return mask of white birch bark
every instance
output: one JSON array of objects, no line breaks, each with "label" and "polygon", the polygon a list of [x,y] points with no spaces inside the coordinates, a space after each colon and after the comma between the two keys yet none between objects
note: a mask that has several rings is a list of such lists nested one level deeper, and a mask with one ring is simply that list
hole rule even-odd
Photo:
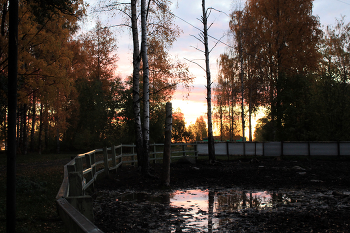
[{"label": "white birch bark", "polygon": [[147,9],[146,0],[141,0],[141,21],[142,37],[141,48],[143,67],[143,103],[144,111],[143,134],[143,156],[142,169],[144,173],[148,173],[149,155],[149,122],[150,118],[149,105],[149,69],[147,51]]},{"label": "white birch bark", "polygon": [[141,124],[140,95],[139,77],[140,65],[140,59],[139,40],[138,36],[137,17],[137,12],[136,8],[137,0],[131,0],[131,13],[133,44],[133,107],[135,119],[135,125],[136,143],[136,147],[138,162],[139,167],[142,163],[143,153],[142,128]]}]

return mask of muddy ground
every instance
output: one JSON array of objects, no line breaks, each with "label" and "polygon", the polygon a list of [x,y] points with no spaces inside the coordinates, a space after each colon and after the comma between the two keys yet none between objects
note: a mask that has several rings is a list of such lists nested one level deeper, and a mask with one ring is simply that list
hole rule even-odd
[{"label": "muddy ground", "polygon": [[[339,158],[326,160],[310,160],[246,159],[231,161],[221,161],[211,164],[206,161],[197,162],[197,164],[175,163],[171,165],[171,187],[167,189],[160,186],[161,164],[155,164],[151,166],[151,172],[155,177],[143,178],[138,169],[130,166],[124,166],[108,178],[99,181],[95,191],[94,212],[96,225],[104,232],[350,232],[350,159]],[[204,209],[194,204],[190,205],[175,206],[170,203],[175,190],[203,190],[208,194],[208,206]],[[270,197],[270,201],[252,198],[252,194],[265,192]],[[131,193],[135,198],[122,198]],[[225,199],[225,203],[219,201]]]}]

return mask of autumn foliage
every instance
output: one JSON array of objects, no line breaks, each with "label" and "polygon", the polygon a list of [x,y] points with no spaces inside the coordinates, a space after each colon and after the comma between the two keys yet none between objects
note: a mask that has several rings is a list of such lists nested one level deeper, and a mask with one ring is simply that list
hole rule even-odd
[{"label": "autumn foliage", "polygon": [[[241,94],[240,89],[244,84],[244,105],[248,113],[244,117],[249,119],[250,134],[248,139],[252,140],[251,119],[255,112],[262,107],[266,110],[267,114],[266,118],[261,120],[256,135],[257,140],[349,140],[348,134],[343,129],[348,127],[343,117],[347,116],[348,92],[347,68],[349,63],[347,47],[349,36],[348,29],[349,25],[345,25],[343,20],[339,22],[336,27],[329,27],[323,32],[317,17],[312,15],[313,0],[249,0],[243,9],[234,11],[231,16],[229,27],[234,42],[231,51],[227,54],[222,54],[218,62],[220,69],[216,90],[216,121],[221,131],[221,135],[231,135],[234,129],[236,134],[241,134],[242,130],[239,126],[241,119],[240,110],[237,106],[241,103]],[[243,85],[239,78],[241,67],[243,72]],[[334,92],[333,96],[328,94]]]},{"label": "autumn foliage", "polygon": [[[133,122],[135,118],[132,109],[132,82],[128,79],[123,80],[116,75],[118,68],[117,38],[110,29],[98,22],[94,28],[87,32],[79,31],[79,22],[85,15],[85,6],[82,0],[62,1],[46,4],[41,1],[20,1],[19,8],[19,47],[17,139],[19,153],[50,151],[73,150],[80,149],[84,150],[121,143],[132,143],[135,138]],[[173,16],[166,14],[165,5],[157,6],[154,2],[150,14],[149,35],[148,39],[149,47],[148,51],[150,71],[150,142],[163,142],[165,111],[165,103],[170,100],[178,84],[188,86],[192,79],[185,64],[172,58],[168,53],[170,46],[182,31],[172,23]],[[0,2],[1,6],[0,63],[1,70],[0,77],[0,141],[7,141],[7,85],[8,5],[6,0]],[[39,4],[42,10],[38,11]]]}]

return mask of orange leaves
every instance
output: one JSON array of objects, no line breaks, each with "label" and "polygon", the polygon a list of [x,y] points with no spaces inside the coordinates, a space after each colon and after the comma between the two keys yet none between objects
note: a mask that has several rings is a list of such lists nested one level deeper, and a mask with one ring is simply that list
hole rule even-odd
[{"label": "orange leaves", "polygon": [[[312,16],[312,0],[305,1],[299,0],[296,1],[292,0],[273,0],[269,1],[263,0],[253,0],[248,2],[243,15],[243,27],[247,27],[247,33],[245,33],[245,46],[248,51],[254,51],[263,60],[267,61],[267,65],[272,69],[279,72],[296,73],[315,70],[317,66],[319,57],[317,50],[317,44],[321,35],[321,31],[319,28],[319,23],[316,17]],[[253,50],[251,44],[256,46]],[[275,73],[275,77],[279,76]]]}]

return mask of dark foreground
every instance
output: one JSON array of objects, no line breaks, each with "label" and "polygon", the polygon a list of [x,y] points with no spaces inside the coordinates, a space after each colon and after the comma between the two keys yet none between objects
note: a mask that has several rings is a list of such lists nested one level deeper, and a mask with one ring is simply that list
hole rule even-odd
[{"label": "dark foreground", "polygon": [[[266,160],[224,161],[213,164],[202,161],[194,165],[190,164],[174,163],[171,167],[171,189],[165,189],[159,186],[160,181],[156,178],[143,178],[135,167],[125,166],[118,170],[118,174],[113,174],[107,179],[100,180],[96,189],[96,199],[94,205],[95,224],[105,232],[350,232],[350,159],[340,159],[338,160],[284,160],[270,159]],[[205,190],[208,195],[207,210],[200,210],[194,205],[185,205],[180,206],[168,205],[175,190]],[[252,198],[252,193],[258,193],[263,191],[271,198],[270,204],[264,206],[258,204],[265,201]],[[161,173],[161,167],[158,163],[152,166],[152,174],[159,177]],[[131,192],[135,198],[121,198]],[[198,224],[195,219],[205,219],[204,223]],[[226,192],[234,192],[234,195],[227,196]]]}]

